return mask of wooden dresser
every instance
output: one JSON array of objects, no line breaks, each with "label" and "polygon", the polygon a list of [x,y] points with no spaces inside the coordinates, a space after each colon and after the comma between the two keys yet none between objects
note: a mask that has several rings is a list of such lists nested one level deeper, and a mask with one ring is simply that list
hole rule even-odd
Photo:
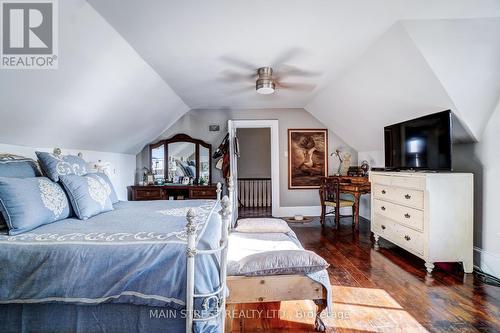
[{"label": "wooden dresser", "polygon": [[431,274],[435,262],[462,262],[465,273],[471,273],[473,269],[473,175],[466,173],[422,173],[400,172],[370,172],[370,181],[372,185],[371,210],[371,230],[374,235],[377,249],[379,236],[399,246],[424,260],[428,274]]},{"label": "wooden dresser", "polygon": [[168,200],[169,198],[178,199],[180,198],[185,199],[217,199],[216,185],[168,185],[156,186],[150,185],[152,186],[130,186],[129,189],[132,201],[151,200]]}]

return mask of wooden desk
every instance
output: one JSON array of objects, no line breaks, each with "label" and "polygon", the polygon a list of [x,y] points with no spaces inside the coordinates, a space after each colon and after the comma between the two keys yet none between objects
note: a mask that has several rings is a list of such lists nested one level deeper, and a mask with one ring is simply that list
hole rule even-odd
[{"label": "wooden desk", "polygon": [[337,176],[336,176],[329,176],[340,179],[340,192],[343,194],[349,194],[353,196],[355,204],[354,211],[354,218],[355,230],[359,230],[359,211],[360,199],[361,195],[365,194],[369,194],[371,191],[371,185],[369,181],[368,177]]}]

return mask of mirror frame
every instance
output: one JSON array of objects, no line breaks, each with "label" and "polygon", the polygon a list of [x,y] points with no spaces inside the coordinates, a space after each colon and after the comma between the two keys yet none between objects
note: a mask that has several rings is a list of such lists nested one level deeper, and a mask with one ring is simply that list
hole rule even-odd
[{"label": "mirror frame", "polygon": [[[208,149],[209,153],[209,185],[212,184],[212,145],[204,141],[199,139],[195,139],[186,134],[178,134],[168,139],[159,141],[156,143],[149,145],[149,162],[150,170],[154,169],[153,168],[152,161],[152,150],[161,146],[164,145],[164,157],[167,162],[169,158],[168,151],[168,144],[172,143],[183,142],[195,143],[196,171],[196,178],[199,179],[200,171],[200,145]],[[168,179],[168,167],[164,167],[164,179]]]}]

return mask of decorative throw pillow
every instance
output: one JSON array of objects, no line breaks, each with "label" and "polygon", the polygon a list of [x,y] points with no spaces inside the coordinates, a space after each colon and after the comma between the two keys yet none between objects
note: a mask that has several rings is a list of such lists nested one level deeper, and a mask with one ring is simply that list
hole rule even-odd
[{"label": "decorative throw pillow", "polygon": [[285,233],[291,231],[290,227],[288,225],[284,220],[275,218],[249,218],[245,219],[241,219],[237,221],[237,226],[234,230],[238,232],[255,233]]},{"label": "decorative throw pillow", "polygon": [[66,195],[60,185],[51,181],[47,178],[43,177],[29,178],[12,178],[0,177],[0,209],[4,216],[10,235],[14,235],[31,230],[39,226],[57,221],[68,217],[70,213],[70,207]]},{"label": "decorative throw pillow", "polygon": [[112,203],[113,204],[117,203],[120,200],[118,200],[116,192],[112,183],[107,175],[103,173],[98,172],[93,174],[96,175],[103,179],[108,185],[110,189],[110,199]]},{"label": "decorative throw pillow", "polygon": [[8,155],[0,155],[0,177],[19,178],[29,178],[42,176],[37,164],[34,160],[28,158],[24,158],[20,156]]},{"label": "decorative throw pillow", "polygon": [[305,250],[286,250],[284,251],[267,251],[247,256],[243,258],[239,261],[239,267],[237,275],[252,276],[278,275],[297,274],[303,274],[315,272],[326,269],[329,265],[323,258],[311,251]]},{"label": "decorative throw pillow", "polygon": [[111,186],[105,181],[101,175],[92,173],[84,176],[70,175],[60,176],[60,180],[67,192],[76,215],[79,219],[84,220],[101,213],[113,210],[113,205],[110,197],[112,192]]},{"label": "decorative throw pillow", "polygon": [[50,153],[44,152],[35,152],[38,158],[43,171],[44,171],[45,175],[55,182],[59,181],[59,176],[68,175],[76,175],[81,176],[87,174],[87,162],[78,156],[72,155],[61,156],[63,155],[55,155]]}]

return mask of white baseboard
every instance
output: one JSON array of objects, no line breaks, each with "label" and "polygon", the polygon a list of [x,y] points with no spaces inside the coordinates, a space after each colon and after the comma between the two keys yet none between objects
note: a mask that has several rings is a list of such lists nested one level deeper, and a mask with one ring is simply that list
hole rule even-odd
[{"label": "white baseboard", "polygon": [[[500,254],[490,252],[485,250],[478,247],[474,247],[474,257],[475,259],[474,266],[480,269],[481,271],[497,278],[500,278]],[[479,257],[479,262],[478,260]]]},{"label": "white baseboard", "polygon": [[297,206],[293,207],[277,207],[273,212],[273,216],[278,217],[291,217],[295,215],[312,216],[319,216],[321,213],[321,207],[319,206]]}]

